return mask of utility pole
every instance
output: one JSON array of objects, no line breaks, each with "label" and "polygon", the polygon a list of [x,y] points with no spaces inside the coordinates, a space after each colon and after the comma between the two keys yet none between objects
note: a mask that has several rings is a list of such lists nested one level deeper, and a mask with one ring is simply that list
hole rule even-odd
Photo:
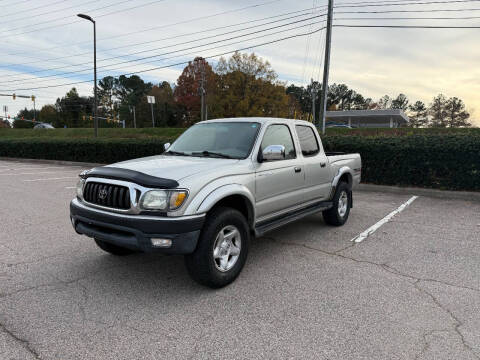
[{"label": "utility pole", "polygon": [[317,88],[315,84],[314,83],[313,79],[311,79],[311,89],[312,107],[312,115],[313,119],[312,121],[315,125],[316,123],[316,104],[317,92]]},{"label": "utility pole", "polygon": [[133,111],[133,118],[134,128],[136,128],[136,110],[135,106],[129,106],[130,112],[132,113]]},{"label": "utility pole", "polygon": [[206,85],[205,64],[204,62],[201,71],[201,81],[199,90],[201,97],[201,121],[202,121],[206,120],[205,101],[206,88],[205,90]]},{"label": "utility pole", "polygon": [[36,119],[36,98],[33,94],[31,97],[31,98],[33,102],[33,110],[34,108],[33,120],[35,123]]},{"label": "utility pole", "polygon": [[334,0],[329,0],[328,5],[327,25],[326,34],[325,58],[324,61],[324,69],[321,96],[321,103],[320,114],[322,122],[322,134],[325,134],[325,118],[327,105],[328,87],[329,71],[330,63],[331,41],[332,31],[333,9],[333,4]]}]

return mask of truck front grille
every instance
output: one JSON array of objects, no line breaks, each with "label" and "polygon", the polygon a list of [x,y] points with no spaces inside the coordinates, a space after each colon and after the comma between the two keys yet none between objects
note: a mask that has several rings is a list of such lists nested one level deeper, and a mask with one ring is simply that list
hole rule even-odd
[{"label": "truck front grille", "polygon": [[129,189],[124,186],[114,185],[102,183],[92,182],[87,182],[84,188],[83,194],[84,200],[90,203],[107,207],[126,210],[130,209],[131,205]]}]

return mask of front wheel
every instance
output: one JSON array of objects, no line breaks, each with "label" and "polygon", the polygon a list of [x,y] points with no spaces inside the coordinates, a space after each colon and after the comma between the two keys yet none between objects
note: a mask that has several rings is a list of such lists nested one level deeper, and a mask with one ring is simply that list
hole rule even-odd
[{"label": "front wheel", "polygon": [[220,288],[229,284],[234,281],[241,271],[246,261],[249,244],[249,228],[244,216],[239,211],[229,208],[221,207],[214,210],[208,217],[198,243],[197,248],[193,254],[185,256],[185,263],[190,276],[196,281],[201,284],[213,288]]},{"label": "front wheel", "polygon": [[331,225],[338,226],[344,225],[348,218],[352,202],[352,193],[347,183],[341,182],[338,186],[335,193],[333,200],[333,205],[330,209],[323,211],[323,217],[326,223]]}]

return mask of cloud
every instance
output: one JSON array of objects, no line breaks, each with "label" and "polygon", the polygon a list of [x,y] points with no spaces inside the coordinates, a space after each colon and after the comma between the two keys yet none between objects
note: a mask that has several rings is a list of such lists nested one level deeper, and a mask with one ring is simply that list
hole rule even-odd
[{"label": "cloud", "polygon": [[[335,27],[333,33],[330,81],[347,84],[364,95],[375,99],[385,94],[395,96],[401,92],[407,94],[411,102],[421,100],[427,103],[438,93],[462,98],[480,127],[480,47],[476,46],[478,30],[400,29],[364,29]],[[97,22],[99,76],[112,75],[149,69],[243,47],[315,28],[315,25],[256,40],[247,40],[253,36],[230,41],[231,45],[213,49],[215,45],[196,48],[140,61],[133,60],[145,56],[179,50],[216,40],[200,40],[205,37],[260,24],[267,20],[236,26],[232,25],[309,8],[314,4],[320,6],[324,3],[309,0],[264,2],[263,6],[247,8],[263,1],[247,0],[242,2],[213,0],[198,1],[186,0],[165,0],[133,10],[102,17],[108,10],[90,12]],[[17,5],[7,13],[19,12],[9,17],[11,22],[0,24],[0,35],[2,39],[2,56],[0,60],[0,89],[9,89],[59,85],[65,83],[91,79],[92,55],[92,25],[86,21],[18,35],[18,33],[45,27],[45,25],[31,26],[36,23],[51,20],[53,25],[77,21],[76,14],[106,5],[102,0],[97,3],[73,4],[70,10],[41,15],[54,7],[49,0],[35,1],[35,10],[27,3]],[[255,52],[271,62],[281,80],[304,85],[312,78],[320,79],[324,34],[319,33],[308,37],[297,38],[257,48]],[[442,13],[340,14],[340,11],[354,11],[360,8],[338,8],[336,24],[457,24],[465,25],[474,24],[477,20],[420,20],[413,17],[452,16],[466,16],[472,13]],[[56,98],[64,95],[72,85],[27,91],[27,95],[34,93],[38,98],[37,106],[55,102]],[[155,83],[162,81],[174,82],[184,66],[177,66],[144,73],[140,76]],[[443,8],[458,9],[465,6],[461,4],[369,7],[361,10],[392,10],[405,9],[426,11]],[[12,115],[31,103],[2,98],[2,104],[8,105]],[[92,84],[86,83],[75,85],[82,95],[91,94]],[[351,20],[357,18],[381,17],[386,18],[410,17],[412,20]],[[119,9],[150,3],[152,0],[143,0],[117,5]],[[82,69],[86,71],[48,78],[42,77]],[[14,21],[31,14],[32,21]],[[217,13],[225,13],[221,16],[202,18]],[[125,56],[145,49],[143,54]],[[60,16],[67,16],[65,20],[52,21]],[[213,31],[206,30],[222,26],[226,28]],[[42,71],[54,67],[64,67],[58,70]],[[118,59],[102,60],[114,56],[122,56]],[[127,60],[133,61],[124,64],[112,65]],[[117,69],[105,71],[101,66]],[[256,29],[250,29],[236,34],[242,34]],[[23,25],[24,29],[10,30]],[[179,44],[191,40],[190,44]]]}]

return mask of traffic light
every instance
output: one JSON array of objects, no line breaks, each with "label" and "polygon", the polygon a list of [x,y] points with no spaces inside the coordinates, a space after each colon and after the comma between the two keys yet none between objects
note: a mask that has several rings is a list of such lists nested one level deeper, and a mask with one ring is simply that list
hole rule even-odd
[{"label": "traffic light", "polygon": [[13,94],[12,96],[13,100],[16,100],[16,94]]},{"label": "traffic light", "polygon": [[93,119],[93,117],[91,116],[89,116],[89,120],[92,121]]},{"label": "traffic light", "polygon": [[31,97],[32,102],[33,100],[34,102],[36,98],[33,94]]}]

